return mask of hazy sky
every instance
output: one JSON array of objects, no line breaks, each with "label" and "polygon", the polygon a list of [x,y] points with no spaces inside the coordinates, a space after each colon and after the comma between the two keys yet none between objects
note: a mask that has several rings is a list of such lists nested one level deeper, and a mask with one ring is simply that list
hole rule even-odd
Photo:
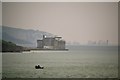
[{"label": "hazy sky", "polygon": [[15,3],[9,2],[5,2],[2,4],[3,14],[3,25],[13,27],[27,29],[31,29],[49,32],[55,35],[61,36],[67,41],[75,42],[86,43],[90,40],[92,41],[105,40],[109,40],[111,43],[116,44],[118,43],[118,3],[116,2],[109,2],[104,3],[96,2],[90,2],[92,3],[87,2],[83,3],[84,2],[70,3],[66,2],[62,3],[49,2],[47,3],[39,2],[35,3],[31,2],[21,2]]}]

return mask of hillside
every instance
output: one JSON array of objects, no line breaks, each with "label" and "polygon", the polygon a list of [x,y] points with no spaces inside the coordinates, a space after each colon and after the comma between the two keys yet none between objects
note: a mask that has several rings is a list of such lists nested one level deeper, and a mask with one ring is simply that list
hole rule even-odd
[{"label": "hillside", "polygon": [[[11,42],[9,42],[2,40],[2,52],[19,52],[23,51],[24,48],[15,44]],[[1,40],[0,42],[1,44]]]},{"label": "hillside", "polygon": [[44,35],[49,36],[55,36],[53,34],[46,32],[37,30],[33,30],[27,29],[29,30],[25,29],[15,28],[4,26],[2,28],[2,39],[6,41],[9,41],[21,46],[28,47],[36,47],[36,42],[38,39],[42,39],[43,34]]}]

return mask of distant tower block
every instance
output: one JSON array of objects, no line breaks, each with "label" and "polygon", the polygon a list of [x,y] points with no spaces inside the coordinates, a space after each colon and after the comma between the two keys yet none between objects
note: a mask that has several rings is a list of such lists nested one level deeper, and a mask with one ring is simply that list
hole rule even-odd
[{"label": "distant tower block", "polygon": [[37,48],[43,48],[43,40],[37,40]]},{"label": "distant tower block", "polygon": [[65,44],[66,44],[64,40],[62,40],[62,37],[47,37],[44,35],[43,34],[43,39],[41,40],[37,40],[37,48],[44,49],[52,49],[65,50]]}]

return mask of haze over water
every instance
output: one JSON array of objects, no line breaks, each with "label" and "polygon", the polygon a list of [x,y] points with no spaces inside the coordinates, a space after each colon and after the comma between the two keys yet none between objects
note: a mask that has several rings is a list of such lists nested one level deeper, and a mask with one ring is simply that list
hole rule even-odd
[{"label": "haze over water", "polygon": [[[89,41],[100,41],[98,40],[104,41],[108,40],[110,44],[117,45],[118,43],[118,4],[117,2],[113,3],[105,2],[107,3],[88,3],[90,2],[84,3],[52,3],[54,2],[48,3],[41,2],[39,3],[20,3],[22,2],[16,3],[11,3],[7,2],[2,4],[2,10],[3,8],[2,15],[3,20],[2,22],[4,26],[19,28],[26,29],[32,29],[37,30],[44,31],[60,36],[67,42],[77,42],[81,44],[87,43]],[[24,53],[13,53],[11,52],[2,54],[3,66],[3,73],[2,77],[5,78],[114,78],[118,77],[118,50],[117,46],[68,46],[69,51],[44,51]],[[44,66],[44,69],[40,70],[36,70],[34,66],[38,64]]]}]

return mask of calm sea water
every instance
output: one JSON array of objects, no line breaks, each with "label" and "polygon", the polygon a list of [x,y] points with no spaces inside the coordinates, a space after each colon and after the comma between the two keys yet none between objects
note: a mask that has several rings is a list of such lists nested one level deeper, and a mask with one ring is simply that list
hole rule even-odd
[{"label": "calm sea water", "polygon": [[[113,78],[118,77],[118,52],[117,47],[92,47],[76,46],[67,47],[69,48],[69,51],[45,51],[26,53],[3,53],[3,69],[2,73],[3,78],[42,78]],[[42,69],[36,70],[34,66],[38,64],[44,66],[44,69]]]},{"label": "calm sea water", "polygon": [[2,53],[0,51],[0,79],[2,79]]}]

